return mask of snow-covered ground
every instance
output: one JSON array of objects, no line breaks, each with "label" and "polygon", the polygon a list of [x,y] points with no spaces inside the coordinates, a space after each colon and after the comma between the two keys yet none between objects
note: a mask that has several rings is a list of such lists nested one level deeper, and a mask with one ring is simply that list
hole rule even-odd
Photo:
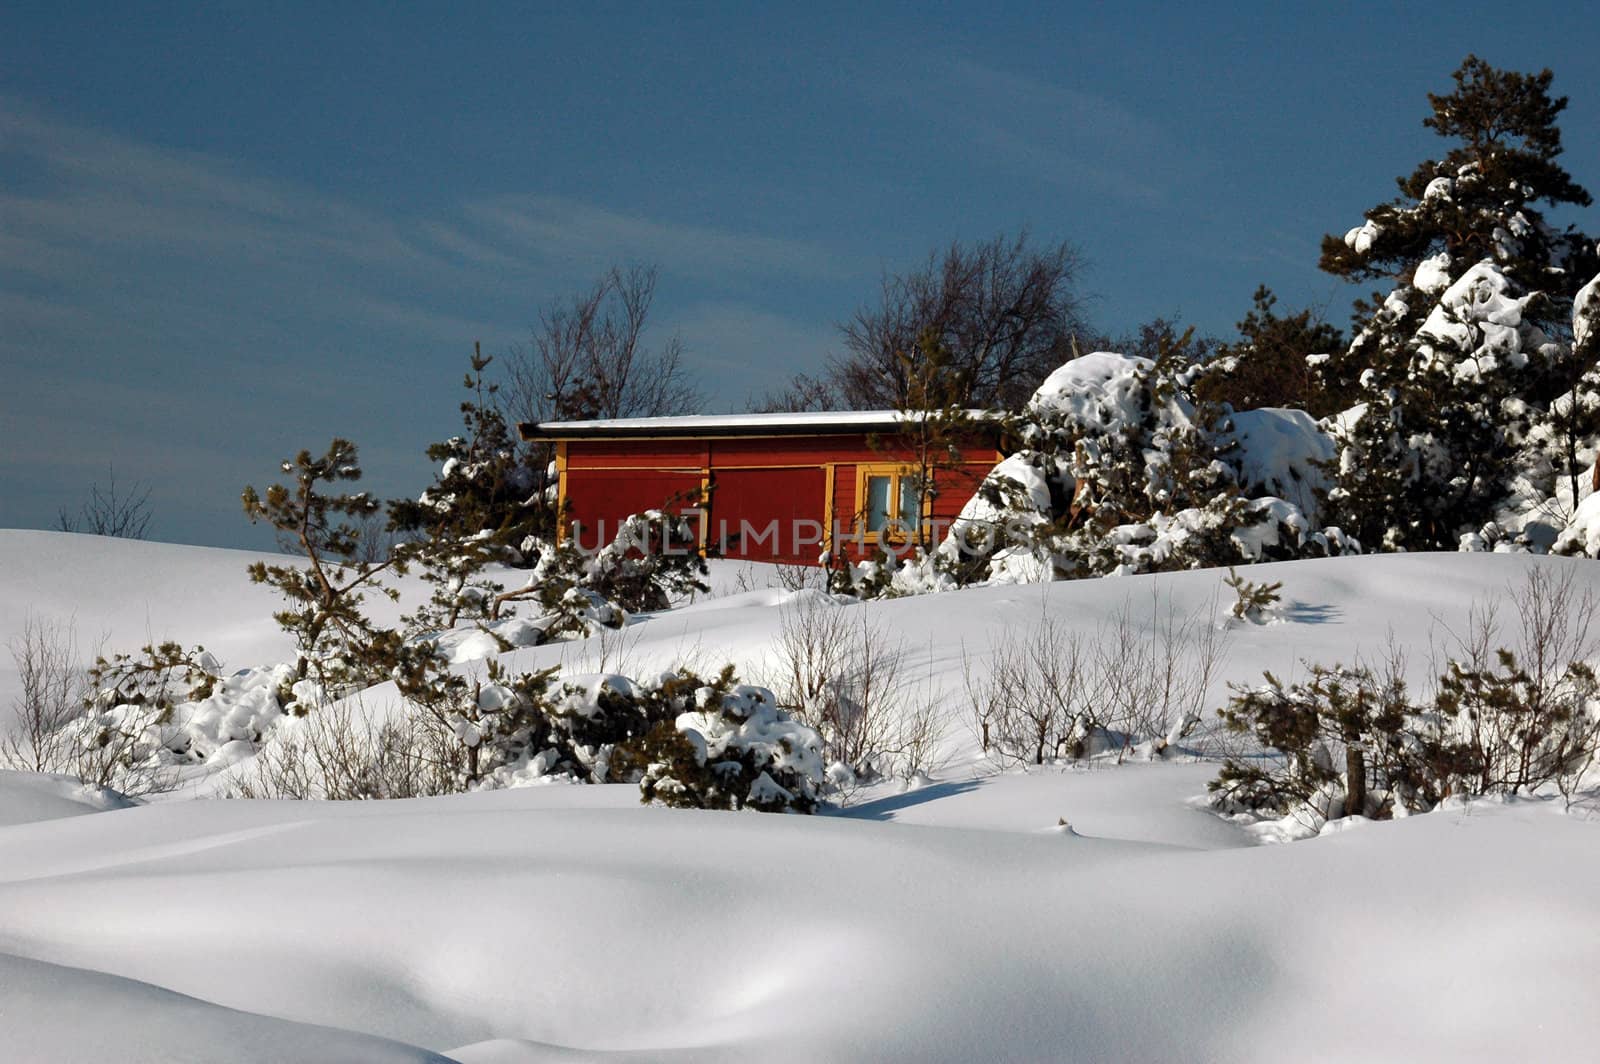
[{"label": "snow-covered ground", "polygon": [[[1178,762],[996,773],[980,766],[960,709],[960,667],[1045,617],[1089,634],[1125,609],[1147,619],[1152,601],[1220,623],[1228,602],[1217,571],[981,590],[850,607],[904,639],[910,673],[943,695],[951,715],[946,767],[919,790],[879,789],[827,817],[703,813],[639,807],[635,787],[558,785],[393,803],[170,801],[130,808],[57,779],[0,773],[0,1057],[21,1060],[796,1060],[1588,1060],[1600,1053],[1590,1005],[1600,988],[1600,811],[1548,801],[1480,802],[1273,847],[1199,803],[1215,765]],[[246,582],[246,554],[39,533],[0,532],[0,637],[11,637],[27,611],[65,618],[119,650],[164,637],[203,643],[232,667],[283,657],[270,594]],[[1392,630],[1421,681],[1431,634],[1520,580],[1529,566],[1561,567],[1600,592],[1600,567],[1583,561],[1504,555],[1418,555],[1336,559],[1253,568],[1251,578],[1283,580],[1286,605],[1276,623],[1229,627],[1227,680],[1378,652]],[[632,626],[603,649],[613,666],[732,661],[757,679],[791,592],[737,589],[739,573],[720,567],[719,594]],[[507,663],[593,666],[603,651],[592,642],[517,650]]]}]

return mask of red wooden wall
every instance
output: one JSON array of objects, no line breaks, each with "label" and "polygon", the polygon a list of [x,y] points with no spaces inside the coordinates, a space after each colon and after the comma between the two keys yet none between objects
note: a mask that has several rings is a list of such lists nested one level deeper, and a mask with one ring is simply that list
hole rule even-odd
[{"label": "red wooden wall", "polygon": [[[912,463],[912,452],[889,437],[878,437],[874,447],[866,434],[840,435],[710,438],[569,439],[558,444],[562,499],[581,547],[591,548],[615,535],[622,519],[631,513],[657,508],[707,489],[708,504],[703,508],[702,545],[711,553],[733,558],[813,564],[829,544],[835,522],[847,539],[835,544],[857,558],[872,554],[877,546],[849,539],[858,518],[857,482],[859,467]],[[961,469],[939,472],[933,519],[944,524],[953,518],[1000,456],[990,440],[980,438],[964,449],[967,461]]]}]

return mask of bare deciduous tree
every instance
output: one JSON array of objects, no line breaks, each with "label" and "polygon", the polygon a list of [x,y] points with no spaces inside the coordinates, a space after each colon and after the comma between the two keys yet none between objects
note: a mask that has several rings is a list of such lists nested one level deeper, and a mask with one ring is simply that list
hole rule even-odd
[{"label": "bare deciduous tree", "polygon": [[796,375],[780,389],[768,391],[758,398],[752,398],[748,404],[753,413],[806,413],[833,410],[841,404],[842,400],[833,382],[825,377],[815,377],[803,373]]},{"label": "bare deciduous tree", "polygon": [[823,595],[800,595],[781,607],[782,627],[773,647],[769,685],[777,695],[780,707],[822,734],[828,761],[846,767],[852,780],[834,780],[842,799],[848,800],[852,782],[864,783],[893,773],[907,779],[934,767],[945,724],[943,708],[931,679],[920,692],[912,689],[903,671],[906,647],[860,610],[841,606]]},{"label": "bare deciduous tree", "polygon": [[612,268],[586,291],[543,309],[528,346],[512,350],[506,360],[507,381],[502,393],[509,421],[538,421],[673,415],[693,412],[702,405],[703,398],[683,361],[683,346],[675,335],[653,349],[644,342],[659,272],[651,265]]},{"label": "bare deciduous tree", "polygon": [[0,736],[0,765],[29,771],[63,773],[70,771],[75,752],[73,740],[64,729],[70,721],[83,714],[89,691],[86,675],[79,658],[75,628],[70,623],[47,619],[31,613],[24,616],[22,630],[10,641],[9,648],[18,676],[20,691],[14,702],[16,729],[12,734]]},{"label": "bare deciduous tree", "polygon": [[884,277],[879,305],[864,307],[840,327],[846,351],[830,363],[829,381],[847,404],[856,409],[904,407],[919,341],[930,333],[950,355],[952,371],[963,381],[965,405],[1015,407],[1025,400],[1047,374],[1071,356],[1073,335],[1081,328],[1083,305],[1075,286],[1082,259],[1076,249],[1066,242],[1042,248],[1033,247],[1025,231],[1014,238],[1003,235],[971,246],[956,242],[912,272]]},{"label": "bare deciduous tree", "polygon": [[149,703],[106,705],[96,682],[103,657],[93,670],[83,667],[74,624],[29,615],[9,647],[20,680],[20,693],[15,702],[16,730],[0,737],[0,767],[73,776],[94,787],[111,788],[133,797],[172,789],[178,782],[177,772],[153,756],[150,735],[165,709]]},{"label": "bare deciduous tree", "polygon": [[64,532],[83,533],[129,539],[142,539],[146,537],[151,516],[149,501],[151,488],[137,481],[126,491],[119,489],[114,466],[108,469],[107,486],[103,491],[99,483],[91,485],[89,498],[80,508],[77,514],[71,514],[63,507],[58,513],[57,529]]}]

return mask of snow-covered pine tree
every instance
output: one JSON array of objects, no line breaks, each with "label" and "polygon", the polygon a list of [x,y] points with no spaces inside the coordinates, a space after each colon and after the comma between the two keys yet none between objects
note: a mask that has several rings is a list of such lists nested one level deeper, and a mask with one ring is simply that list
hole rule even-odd
[{"label": "snow-covered pine tree", "polygon": [[516,445],[495,400],[498,387],[485,381],[484,372],[493,360],[476,345],[464,383],[469,395],[460,406],[466,433],[429,446],[428,459],[440,464],[433,483],[418,499],[395,500],[389,504],[390,528],[417,537],[404,548],[417,561],[434,590],[429,602],[408,620],[414,629],[454,628],[461,619],[487,618],[494,596],[505,589],[485,572],[491,564],[522,565],[521,547],[529,537],[548,533],[548,514],[534,497],[535,483],[518,458]]},{"label": "snow-covered pine tree", "polygon": [[1401,196],[1366,212],[1364,224],[1323,242],[1321,268],[1350,280],[1385,279],[1394,285],[1389,295],[1357,303],[1358,334],[1334,370],[1353,382],[1362,405],[1344,415],[1329,516],[1367,542],[1395,549],[1449,549],[1493,519],[1496,505],[1512,491],[1518,447],[1545,405],[1573,384],[1570,349],[1561,338],[1578,286],[1595,271],[1593,242],[1570,228],[1557,231],[1535,205],[1590,204],[1590,196],[1555,162],[1562,149],[1556,119],[1568,101],[1550,96],[1551,71],[1530,75],[1501,71],[1470,55],[1455,73],[1456,91],[1444,96],[1428,95],[1433,112],[1423,124],[1456,143],[1442,160],[1428,160],[1399,182]]},{"label": "snow-covered pine tree", "polygon": [[1250,520],[1232,470],[1222,458],[1226,444],[1208,431],[1211,411],[1197,408],[1190,388],[1197,366],[1183,356],[1189,334],[1162,346],[1155,361],[1098,353],[1070,362],[1044,386],[1029,408],[1032,422],[1024,434],[1048,480],[1053,480],[1052,499],[1063,495],[1071,501],[1047,528],[1056,567],[1067,575],[1100,575],[1119,570],[1152,571],[1249,562],[1232,533]]}]

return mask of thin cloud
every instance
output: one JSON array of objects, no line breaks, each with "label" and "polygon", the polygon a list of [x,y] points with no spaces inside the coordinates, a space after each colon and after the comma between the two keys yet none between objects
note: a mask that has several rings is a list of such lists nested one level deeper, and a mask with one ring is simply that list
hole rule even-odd
[{"label": "thin cloud", "polygon": [[662,221],[607,209],[561,197],[527,195],[488,198],[468,205],[464,212],[482,230],[487,229],[523,249],[561,260],[602,267],[623,259],[642,259],[660,264],[663,269],[692,275],[724,278],[750,272],[828,277],[840,276],[843,270],[831,254],[812,242],[772,237],[721,228]]},{"label": "thin cloud", "polygon": [[67,121],[42,108],[0,95],[0,166],[15,176],[0,187],[0,358],[15,378],[0,395],[0,423],[18,429],[1,459],[10,524],[45,524],[108,453],[131,481],[185,477],[173,527],[234,528],[237,491],[250,461],[338,432],[360,439],[375,489],[424,477],[419,422],[449,432],[455,396],[434,410],[441,389],[455,383],[474,339],[491,351],[523,335],[542,303],[583,287],[614,261],[654,261],[677,289],[690,277],[701,295],[730,300],[703,338],[692,316],[678,318],[691,363],[704,356],[707,378],[725,378],[741,341],[781,347],[782,321],[746,314],[743,328],[712,326],[740,317],[733,294],[757,280],[833,275],[837,264],[820,245],[725,228],[654,219],[568,199],[537,196],[470,198],[408,213],[355,204],[327,190],[253,174],[233,160],[157,146]]},{"label": "thin cloud", "polygon": [[[390,217],[290,183],[260,179],[209,155],[158,148],[51,118],[13,99],[0,97],[0,145],[49,176],[34,193],[0,192],[0,270],[82,280],[82,267],[104,251],[148,252],[153,260],[180,258],[203,263],[228,263],[304,275],[307,270],[364,275],[375,266],[382,277],[526,295],[530,279],[570,276],[575,265],[591,272],[625,260],[652,261],[666,272],[725,279],[755,272],[831,276],[838,272],[832,257],[816,244],[727,229],[657,220],[564,198],[537,195],[488,198],[441,208],[437,217]],[[305,294],[314,299],[320,281]]]},{"label": "thin cloud", "polygon": [[[817,371],[822,365],[835,335],[831,326],[803,321],[740,303],[709,301],[689,306],[683,313],[665,320],[662,329],[685,337],[697,366],[734,380],[745,388],[766,387],[781,382],[794,372]],[[725,386],[723,391],[732,397],[732,390]]]},{"label": "thin cloud", "polygon": [[1164,207],[1171,201],[1161,175],[1180,171],[1171,158],[1181,147],[1168,129],[1107,97],[962,59],[929,65],[927,73],[865,81],[869,95],[937,125],[965,142],[966,155],[1012,174],[1146,208]]}]

